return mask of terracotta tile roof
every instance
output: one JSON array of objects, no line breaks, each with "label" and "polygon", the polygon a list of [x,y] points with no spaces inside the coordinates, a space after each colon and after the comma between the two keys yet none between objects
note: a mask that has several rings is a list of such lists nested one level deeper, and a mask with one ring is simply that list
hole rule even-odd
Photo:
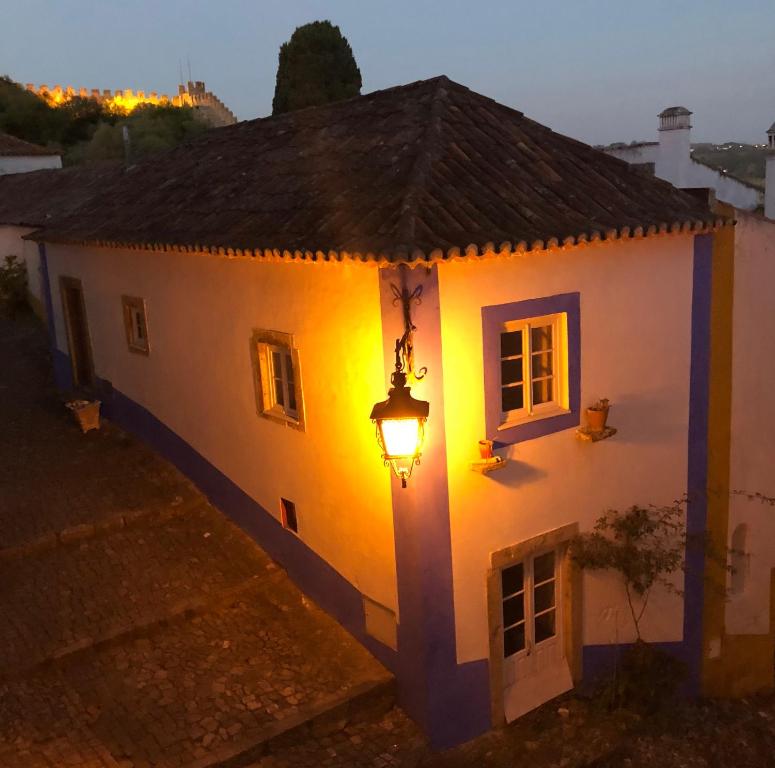
[{"label": "terracotta tile roof", "polygon": [[222,251],[239,255],[325,259],[349,256],[391,261],[432,260],[474,254],[545,248],[554,244],[683,229],[701,230],[718,222],[700,201],[657,179],[645,177],[628,164],[542,126],[520,113],[442,77],[377,92],[334,104],[213,130],[196,140],[132,166],[112,177],[73,214],[49,221],[42,240],[150,248]]},{"label": "terracotta tile roof", "polygon": [[0,133],[0,156],[57,156],[61,154],[60,152],[38,145],[28,142],[5,133]]},{"label": "terracotta tile roof", "polygon": [[0,175],[0,225],[13,225],[31,227],[41,227],[55,218],[61,222],[107,185],[111,175],[116,175],[121,171],[114,166],[102,167],[72,167],[64,169],[49,169],[23,173]]}]

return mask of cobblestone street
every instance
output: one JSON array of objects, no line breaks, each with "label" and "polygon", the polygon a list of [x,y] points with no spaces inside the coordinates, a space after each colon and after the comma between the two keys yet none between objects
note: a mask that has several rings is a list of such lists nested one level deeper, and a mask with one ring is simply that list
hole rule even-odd
[{"label": "cobblestone street", "polygon": [[[307,600],[258,546],[214,509],[176,470],[110,424],[83,436],[51,386],[44,332],[29,318],[16,323],[0,322],[0,424],[0,580],[0,767],[5,768],[49,766],[146,768],[150,766],[205,766],[261,758],[266,744],[291,728],[287,739],[297,739],[300,726],[319,736],[341,729],[356,709],[379,721],[392,705],[391,676],[338,625]],[[419,744],[416,728],[398,714],[404,731]]]}]

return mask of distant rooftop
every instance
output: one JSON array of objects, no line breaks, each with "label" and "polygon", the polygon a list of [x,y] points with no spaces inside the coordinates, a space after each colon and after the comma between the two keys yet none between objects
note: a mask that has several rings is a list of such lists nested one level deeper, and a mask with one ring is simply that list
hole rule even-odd
[{"label": "distant rooftop", "polygon": [[0,156],[58,156],[62,153],[23,140],[6,133],[0,133]]}]

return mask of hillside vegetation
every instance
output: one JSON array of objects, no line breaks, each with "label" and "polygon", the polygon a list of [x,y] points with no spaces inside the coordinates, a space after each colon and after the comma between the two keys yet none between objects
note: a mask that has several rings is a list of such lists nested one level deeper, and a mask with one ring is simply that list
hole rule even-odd
[{"label": "hillside vegetation", "polygon": [[207,126],[196,118],[195,111],[189,107],[143,104],[128,112],[108,107],[96,99],[75,96],[55,107],[7,77],[0,77],[0,131],[34,143],[61,151],[65,165],[111,161],[119,161],[124,159],[123,126],[129,127],[131,151],[131,159],[137,159],[159,150],[172,147],[184,140],[207,130]]},{"label": "hillside vegetation", "polygon": [[701,143],[693,145],[693,157],[698,160],[728,173],[750,183],[763,185],[765,176],[766,150],[763,145],[753,145],[736,142],[728,142],[721,144]]}]

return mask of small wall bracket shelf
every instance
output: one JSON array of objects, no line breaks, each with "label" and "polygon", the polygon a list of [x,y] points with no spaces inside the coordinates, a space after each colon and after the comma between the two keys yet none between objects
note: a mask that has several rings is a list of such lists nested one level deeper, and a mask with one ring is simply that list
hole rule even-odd
[{"label": "small wall bracket shelf", "polygon": [[470,463],[471,470],[483,474],[488,474],[494,471],[504,468],[508,462],[508,459],[499,456],[495,456],[487,459],[483,459]]},{"label": "small wall bracket shelf", "polygon": [[614,436],[617,432],[617,429],[613,427],[606,427],[601,431],[593,431],[586,427],[581,427],[576,430],[576,434],[578,438],[586,442],[596,442],[607,439]]}]

